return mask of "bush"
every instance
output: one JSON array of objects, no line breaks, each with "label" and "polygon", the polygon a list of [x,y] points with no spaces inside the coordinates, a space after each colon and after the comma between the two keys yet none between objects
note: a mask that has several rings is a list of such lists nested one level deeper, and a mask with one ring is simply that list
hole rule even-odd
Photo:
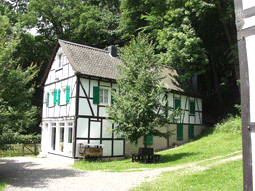
[{"label": "bush", "polygon": [[230,116],[230,117],[224,120],[220,123],[217,123],[215,126],[215,131],[213,132],[218,133],[226,133],[241,134],[242,130],[242,120],[240,116]]},{"label": "bush", "polygon": [[41,135],[40,134],[36,135],[32,134],[27,135],[23,135],[16,133],[15,134],[12,138],[13,139],[9,139],[6,143],[7,144],[18,144],[16,143],[23,144],[32,144],[36,143],[39,144],[41,139]]}]

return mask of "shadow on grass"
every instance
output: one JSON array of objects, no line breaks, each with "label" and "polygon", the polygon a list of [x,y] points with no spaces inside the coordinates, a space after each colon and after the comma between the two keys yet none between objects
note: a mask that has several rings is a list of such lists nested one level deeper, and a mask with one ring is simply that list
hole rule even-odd
[{"label": "shadow on grass", "polygon": [[161,155],[159,163],[164,163],[173,162],[179,160],[183,158],[188,157],[199,154],[197,153],[190,152],[188,153],[183,153],[171,154],[167,154]]}]

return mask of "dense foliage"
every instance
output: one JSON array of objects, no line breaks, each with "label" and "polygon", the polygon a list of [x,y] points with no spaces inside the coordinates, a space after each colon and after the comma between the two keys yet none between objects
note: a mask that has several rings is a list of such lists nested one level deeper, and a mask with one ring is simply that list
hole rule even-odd
[{"label": "dense foliage", "polygon": [[[155,45],[155,54],[159,55],[160,62],[173,67],[178,70],[181,82],[189,83],[194,73],[198,74],[198,90],[203,96],[203,122],[208,123],[214,123],[229,113],[237,114],[238,110],[233,106],[240,103],[240,95],[238,83],[239,77],[239,71],[234,9],[234,0],[228,0],[121,0],[85,0],[76,0],[72,1],[64,0],[0,0],[0,14],[8,19],[8,25],[16,29],[20,29],[20,39],[16,43],[15,48],[8,52],[8,56],[15,60],[19,59],[20,66],[15,65],[16,61],[8,63],[14,67],[19,68],[17,72],[30,67],[31,63],[43,63],[37,77],[35,87],[39,84],[58,38],[101,48],[105,48],[111,44],[121,48],[141,32],[146,33]],[[29,100],[40,109],[42,104],[42,88],[35,88],[34,96]],[[38,121],[36,126],[28,132],[40,131],[39,125],[40,115],[37,115]],[[38,31],[36,36],[30,35],[26,30],[34,28]],[[30,87],[34,83],[30,80],[27,80]],[[12,79],[9,83],[13,83],[18,79]]]},{"label": "dense foliage", "polygon": [[14,52],[15,48],[19,41],[19,33],[10,26],[8,18],[0,15],[0,23],[1,27],[0,32],[0,74],[0,148],[3,148],[5,144],[9,139],[13,137],[15,133],[22,133],[26,132],[32,126],[36,125],[36,118],[37,108],[31,104],[31,98],[34,91],[34,87],[28,84],[36,75],[38,71],[35,65],[31,65],[24,69],[18,64],[18,60],[12,58],[12,53]]}]

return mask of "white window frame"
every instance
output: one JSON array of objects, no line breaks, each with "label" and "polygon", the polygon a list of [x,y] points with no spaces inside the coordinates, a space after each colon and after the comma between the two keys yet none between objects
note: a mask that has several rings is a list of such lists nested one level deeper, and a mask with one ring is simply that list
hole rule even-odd
[{"label": "white window frame", "polygon": [[[58,126],[59,124],[59,150],[60,152],[64,152],[65,145],[64,147],[65,143],[65,122],[59,122]],[[63,137],[63,142],[61,142],[61,130],[63,127],[64,131],[63,134],[64,132]]]},{"label": "white window frame", "polygon": [[[111,94],[110,93],[111,89],[106,87],[99,87],[99,104],[102,105],[110,105],[111,101]],[[109,100],[105,101],[105,92],[107,89],[107,99]],[[103,92],[103,96],[101,96],[101,90]]]},{"label": "white window frame", "polygon": [[[57,143],[57,124],[58,123],[54,122],[50,124],[51,128],[50,129],[50,146],[51,150],[56,151]],[[53,128],[55,128],[55,144],[54,142],[55,147],[53,150],[53,136],[52,131],[53,133]]]},{"label": "white window frame", "polygon": [[[73,133],[74,123],[72,122],[67,122],[67,142],[68,144],[72,144],[73,140]],[[69,129],[73,129],[71,130],[72,132],[71,136],[69,130]],[[70,139],[70,135],[71,137],[71,142],[69,141]]]},{"label": "white window frame", "polygon": [[58,69],[63,67],[63,56],[64,58],[63,53],[59,53],[57,56],[57,63]]}]

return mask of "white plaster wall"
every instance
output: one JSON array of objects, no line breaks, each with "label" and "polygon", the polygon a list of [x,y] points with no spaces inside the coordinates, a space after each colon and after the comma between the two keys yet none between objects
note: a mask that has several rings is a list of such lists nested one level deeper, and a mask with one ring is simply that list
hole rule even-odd
[{"label": "white plaster wall", "polygon": [[244,10],[252,7],[255,6],[255,1],[251,0],[244,0],[242,1],[243,5],[243,8]]},{"label": "white plaster wall", "polygon": [[202,111],[202,100],[200,99],[196,99],[196,104],[195,102],[196,106],[194,107],[196,107],[196,111]]},{"label": "white plaster wall", "polygon": [[[250,82],[254,82],[255,81],[255,77],[254,73],[255,69],[255,56],[254,52],[255,46],[255,35],[253,35],[246,38],[246,42],[247,58],[248,62],[249,80]],[[251,83],[249,84],[250,90],[250,122],[255,122],[255,99],[253,99],[255,96],[255,83]]]},{"label": "white plaster wall", "polygon": [[111,132],[112,128],[112,123],[111,122],[107,120],[103,120],[103,125],[102,134],[102,138],[112,138],[112,130]]},{"label": "white plaster wall", "polygon": [[168,93],[168,107],[174,108],[172,107],[174,107],[173,100],[173,93]]},{"label": "white plaster wall", "polygon": [[99,116],[102,117],[108,117],[108,113],[105,111],[107,111],[107,107],[106,109],[107,105],[106,107],[100,107],[99,110]]},{"label": "white plaster wall", "polygon": [[189,108],[187,108],[189,103],[188,101],[187,103],[187,96],[181,95],[181,109],[185,109],[184,110]]},{"label": "white plaster wall", "polygon": [[114,140],[114,142],[113,149],[114,147],[113,153],[115,156],[118,155],[123,155],[124,153],[123,149],[124,143],[124,141],[122,140]]},{"label": "white plaster wall", "polygon": [[88,124],[89,126],[88,118],[78,118],[77,123],[77,137],[88,138]]},{"label": "white plaster wall", "polygon": [[100,81],[100,86],[105,87],[111,87],[111,83],[102,81]]},{"label": "white plaster wall", "polygon": [[102,147],[103,149],[103,156],[111,156],[112,145],[112,141],[108,140],[103,140],[102,143],[104,146]]},{"label": "white plaster wall", "polygon": [[102,123],[98,122],[91,121],[90,130],[90,138],[100,138],[100,134],[101,124]]},{"label": "white plaster wall", "polygon": [[91,110],[89,106],[88,100],[85,98],[80,98],[79,101],[79,115],[87,115],[92,116]]}]

